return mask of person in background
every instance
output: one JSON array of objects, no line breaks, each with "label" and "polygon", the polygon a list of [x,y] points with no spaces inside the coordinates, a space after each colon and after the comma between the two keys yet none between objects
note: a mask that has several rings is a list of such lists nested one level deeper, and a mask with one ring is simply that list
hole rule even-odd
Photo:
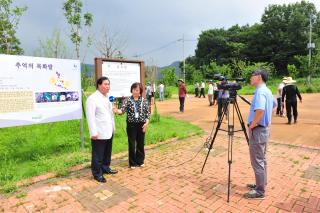
[{"label": "person in background", "polygon": [[218,100],[216,99],[218,99],[219,91],[216,83],[214,83],[213,86],[214,92],[213,101],[213,105],[214,105],[218,104]]},{"label": "person in background", "polygon": [[284,81],[288,78],[287,77],[283,77],[283,81],[279,84],[277,91],[277,104],[276,115],[279,116],[283,116],[282,98],[282,92],[285,85]]},{"label": "person in background", "polygon": [[205,99],[205,84],[203,80],[201,83],[200,89],[200,93],[199,97],[200,99],[202,95]]},{"label": "person in background", "polygon": [[151,89],[151,104],[155,104],[155,97],[156,91],[156,87],[155,83],[153,83]]},{"label": "person in background", "polygon": [[179,79],[178,81],[179,87],[179,92],[178,90],[179,97],[180,109],[179,107],[180,113],[182,113],[184,112],[184,105],[186,94],[187,93],[185,85],[183,79]]},{"label": "person in background", "polygon": [[96,85],[97,90],[92,94],[88,98],[86,104],[86,113],[89,130],[91,139],[92,151],[91,168],[92,174],[95,180],[99,182],[107,182],[103,175],[104,174],[115,174],[118,172],[110,168],[112,148],[112,143],[113,137],[115,130],[114,115],[113,113],[112,104],[109,99],[108,94],[110,87],[110,80],[106,77],[102,77],[97,80]]},{"label": "person in background", "polygon": [[141,83],[136,82],[132,84],[130,90],[132,95],[126,100],[121,109],[113,108],[114,113],[120,114],[127,113],[127,117],[126,121],[127,125],[127,134],[128,138],[129,168],[133,169],[137,167],[144,167],[145,155],[144,144],[145,146],[145,134],[149,123],[150,115],[149,106],[146,100],[142,96],[143,88]]},{"label": "person in background", "polygon": [[283,86],[282,97],[282,105],[284,105],[284,101],[285,99],[285,104],[288,121],[288,122],[286,123],[290,125],[292,120],[292,113],[293,113],[294,121],[295,125],[297,122],[298,113],[297,110],[297,97],[296,99],[297,95],[301,104],[302,102],[302,98],[299,91],[297,86],[293,84],[296,82],[296,81],[291,78],[293,77],[287,77],[287,79],[283,82],[287,85],[284,87]]},{"label": "person in background", "polygon": [[270,90],[266,85],[268,79],[268,75],[267,71],[261,68],[259,68],[252,72],[250,81],[252,86],[256,88],[253,98],[251,102],[248,120],[249,132],[249,147],[250,159],[251,163],[255,176],[255,183],[251,184],[247,184],[247,187],[251,190],[247,193],[243,196],[248,199],[265,199],[265,194],[267,182],[267,166],[266,153],[267,145],[270,135],[270,128],[273,108],[276,108],[276,103]]},{"label": "person in background", "polygon": [[195,87],[195,97],[198,97],[199,95],[199,84],[200,83],[196,82]]},{"label": "person in background", "polygon": [[152,90],[151,83],[149,82],[147,83],[146,92],[146,97],[149,104],[149,106],[151,106],[152,96]]},{"label": "person in background", "polygon": [[159,86],[159,99],[160,101],[164,101],[164,84],[161,82]]},{"label": "person in background", "polygon": [[[229,97],[229,91],[227,90],[219,89],[218,98],[218,120],[220,120],[220,118],[222,115],[224,109],[227,103],[227,101]],[[222,80],[220,83],[220,85],[223,85],[227,83],[227,81],[226,80]],[[225,118],[227,119],[227,112],[226,110]]]},{"label": "person in background", "polygon": [[208,90],[208,96],[209,106],[212,106],[213,104],[213,94],[214,90],[212,82],[212,80],[209,81]]}]

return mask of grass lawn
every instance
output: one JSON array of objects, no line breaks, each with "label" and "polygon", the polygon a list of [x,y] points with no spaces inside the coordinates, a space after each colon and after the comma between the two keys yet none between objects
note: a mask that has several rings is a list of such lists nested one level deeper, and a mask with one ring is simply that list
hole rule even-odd
[{"label": "grass lawn", "polygon": [[[75,165],[90,161],[91,154],[91,149],[86,120],[85,123],[85,147],[83,152],[81,152],[79,134],[79,121],[65,121],[61,122],[0,129],[0,192],[7,192],[15,191],[17,181],[48,172],[55,172],[59,175],[64,175],[68,174],[68,169]],[[179,121],[169,117],[160,117],[160,122],[149,123],[146,138],[146,144],[154,144],[172,138],[185,138],[193,134],[202,134],[202,130],[198,127],[182,121]],[[116,116],[116,132],[113,143],[113,153],[118,153],[127,150],[127,143],[125,115],[121,116]]]}]

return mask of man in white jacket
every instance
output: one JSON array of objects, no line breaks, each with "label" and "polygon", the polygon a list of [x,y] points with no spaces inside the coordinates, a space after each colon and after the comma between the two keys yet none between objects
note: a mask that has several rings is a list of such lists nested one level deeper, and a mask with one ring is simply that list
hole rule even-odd
[{"label": "man in white jacket", "polygon": [[112,143],[113,135],[115,130],[114,115],[112,109],[112,104],[109,99],[108,94],[110,87],[110,80],[106,77],[102,77],[97,80],[96,85],[97,90],[93,94],[88,97],[86,104],[86,112],[88,125],[90,133],[92,149],[92,157],[91,166],[92,174],[95,180],[99,182],[107,182],[103,175],[104,174],[115,174],[118,172],[110,168],[112,148]]}]

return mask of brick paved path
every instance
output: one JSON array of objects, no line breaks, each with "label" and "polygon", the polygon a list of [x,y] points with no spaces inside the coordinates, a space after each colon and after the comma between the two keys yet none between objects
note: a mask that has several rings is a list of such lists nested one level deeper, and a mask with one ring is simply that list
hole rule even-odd
[{"label": "brick paved path", "polygon": [[245,141],[240,138],[235,138],[233,154],[232,175],[232,189],[230,203],[226,203],[227,181],[227,136],[219,134],[214,145],[214,149],[210,155],[203,174],[200,173],[203,162],[207,151],[203,149],[192,161],[187,161],[194,157],[201,148],[205,138],[197,136],[182,140],[177,140],[167,144],[160,145],[146,151],[146,167],[132,170],[128,169],[126,154],[114,160],[114,167],[120,171],[117,175],[107,176],[107,184],[101,184],[94,181],[91,176],[89,169],[83,169],[73,173],[69,176],[64,178],[54,178],[32,185],[9,197],[0,197],[0,212],[134,212],[256,212],[320,212],[320,150],[289,145],[270,143],[268,149],[269,181],[265,200],[261,201],[244,199],[242,195],[247,191],[244,184],[251,183],[254,177],[249,160],[248,148]]}]

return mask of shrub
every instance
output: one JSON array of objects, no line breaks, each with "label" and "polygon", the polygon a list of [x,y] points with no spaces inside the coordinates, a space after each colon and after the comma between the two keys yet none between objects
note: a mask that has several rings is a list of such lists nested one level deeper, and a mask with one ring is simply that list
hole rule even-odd
[{"label": "shrub", "polygon": [[155,104],[155,107],[150,119],[150,123],[159,123],[160,121],[160,115],[157,110],[157,106]]}]

